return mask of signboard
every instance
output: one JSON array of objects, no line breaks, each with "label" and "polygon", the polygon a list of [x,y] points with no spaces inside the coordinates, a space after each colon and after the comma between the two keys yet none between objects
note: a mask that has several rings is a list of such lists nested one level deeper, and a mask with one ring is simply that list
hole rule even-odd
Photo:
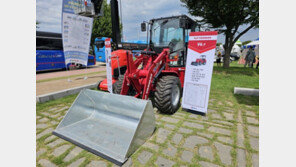
[{"label": "signboard", "polygon": [[186,68],[184,84],[182,103],[182,107],[188,109],[205,113],[207,112],[208,103],[211,83],[211,82],[216,45],[217,37],[217,31],[212,31],[208,32],[191,32],[189,36],[188,49],[186,64]]},{"label": "signboard", "polygon": [[113,93],[112,88],[112,75],[111,60],[111,38],[107,38],[105,41],[105,48],[106,64],[107,79],[108,91],[111,93]]},{"label": "signboard", "polygon": [[62,13],[62,29],[63,47],[65,59],[66,64],[70,63],[74,63],[81,64],[87,66],[87,64],[89,49],[90,42],[92,30],[93,18],[86,17],[78,15],[77,14],[82,7],[84,7],[84,1],[78,0],[63,0]]}]

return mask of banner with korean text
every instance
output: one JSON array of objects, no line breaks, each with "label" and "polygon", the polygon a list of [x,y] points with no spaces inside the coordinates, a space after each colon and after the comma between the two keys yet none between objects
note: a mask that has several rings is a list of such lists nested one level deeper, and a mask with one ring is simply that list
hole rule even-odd
[{"label": "banner with korean text", "polygon": [[217,40],[217,31],[210,31],[208,32],[191,32],[189,36],[188,48],[186,64],[186,68],[184,84],[183,92],[182,105],[183,108],[205,113],[207,112],[208,103],[212,76],[214,60],[216,44]]},{"label": "banner with korean text", "polygon": [[72,63],[81,64],[87,66],[90,42],[92,30],[93,18],[78,15],[80,8],[81,10],[88,1],[91,5],[90,0],[88,0],[86,2],[83,0],[63,0],[62,9],[62,29],[63,47],[65,59],[65,64]]}]

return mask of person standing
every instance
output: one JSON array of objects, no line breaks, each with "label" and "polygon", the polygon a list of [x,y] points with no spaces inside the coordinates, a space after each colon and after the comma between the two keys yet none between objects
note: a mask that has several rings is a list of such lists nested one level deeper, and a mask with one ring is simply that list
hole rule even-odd
[{"label": "person standing", "polygon": [[246,67],[247,64],[250,68],[253,68],[253,64],[255,59],[255,55],[256,57],[254,50],[253,52],[253,48],[251,45],[246,55],[245,59],[245,63],[244,67]]},{"label": "person standing", "polygon": [[218,52],[217,59],[216,60],[218,68],[219,67],[221,66],[221,60],[222,54],[219,50]]}]

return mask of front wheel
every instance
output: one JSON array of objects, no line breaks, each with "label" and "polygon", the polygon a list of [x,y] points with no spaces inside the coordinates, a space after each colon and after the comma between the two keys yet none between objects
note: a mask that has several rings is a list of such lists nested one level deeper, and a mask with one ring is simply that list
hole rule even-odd
[{"label": "front wheel", "polygon": [[173,114],[180,108],[181,90],[181,83],[178,77],[174,76],[164,76],[160,78],[156,85],[156,90],[153,99],[155,107],[162,113],[169,114]]}]

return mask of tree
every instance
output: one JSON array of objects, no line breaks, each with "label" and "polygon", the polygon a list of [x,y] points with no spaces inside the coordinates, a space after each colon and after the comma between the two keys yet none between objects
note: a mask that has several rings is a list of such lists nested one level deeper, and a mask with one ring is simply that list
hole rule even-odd
[{"label": "tree", "polygon": [[[183,4],[189,11],[190,15],[197,16],[202,19],[197,20],[197,23],[203,25],[207,24],[209,28],[212,28],[217,30],[225,35],[225,54],[223,67],[229,68],[231,50],[236,41],[243,35],[251,29],[259,27],[259,0],[211,0],[213,1],[207,0],[180,0]],[[243,30],[239,32],[238,30],[241,25],[245,25],[248,27]]]},{"label": "tree", "polygon": [[[93,44],[95,38],[100,37],[112,37],[112,27],[111,12],[111,8],[110,4],[107,4],[107,0],[104,0],[103,3],[103,9],[104,13],[103,16],[99,17],[93,21],[93,27],[92,31],[91,44]],[[122,30],[122,25],[120,25],[120,30]]]}]

